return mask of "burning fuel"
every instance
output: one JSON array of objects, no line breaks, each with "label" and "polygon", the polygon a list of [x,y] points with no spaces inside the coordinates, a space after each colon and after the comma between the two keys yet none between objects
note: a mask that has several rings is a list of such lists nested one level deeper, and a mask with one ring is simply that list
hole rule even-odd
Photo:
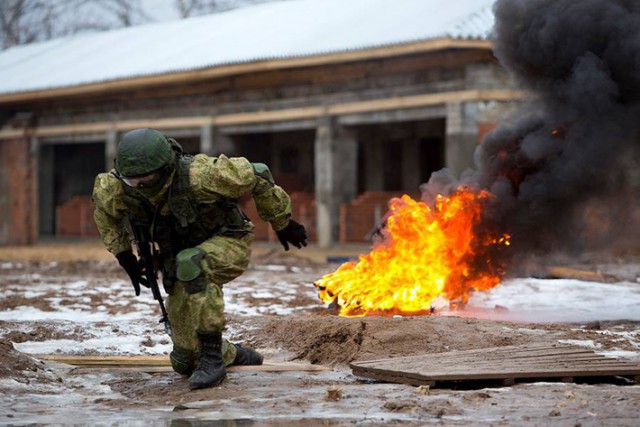
[{"label": "burning fuel", "polygon": [[[495,24],[493,33],[494,53],[516,82],[530,95],[520,108],[486,136],[475,152],[475,167],[457,178],[445,169],[433,174],[428,182],[421,186],[422,202],[405,197],[391,201],[383,240],[357,262],[344,264],[336,271],[321,278],[316,284],[325,303],[335,302],[344,316],[428,314],[435,297],[444,297],[454,305],[464,304],[474,291],[490,289],[498,285],[504,276],[515,271],[519,258],[538,252],[580,250],[638,231],[628,229],[640,186],[637,161],[640,132],[640,4],[637,0],[497,0],[494,6]],[[605,233],[595,240],[590,230],[589,211],[598,208]],[[614,195],[625,202],[624,208],[614,205],[607,207]]]},{"label": "burning fuel", "polygon": [[421,315],[430,313],[432,301],[440,295],[455,303],[465,303],[473,290],[488,290],[498,285],[503,274],[502,266],[493,262],[500,257],[489,256],[494,252],[509,245],[509,236],[479,233],[477,228],[480,223],[482,207],[491,202],[491,195],[485,191],[477,192],[461,188],[449,197],[438,197],[433,209],[423,202],[413,200],[408,196],[391,200],[384,239],[369,254],[361,256],[357,263],[345,263],[336,271],[321,278],[316,284],[320,291],[320,298],[326,303],[337,302],[341,315],[348,316],[383,315]]}]

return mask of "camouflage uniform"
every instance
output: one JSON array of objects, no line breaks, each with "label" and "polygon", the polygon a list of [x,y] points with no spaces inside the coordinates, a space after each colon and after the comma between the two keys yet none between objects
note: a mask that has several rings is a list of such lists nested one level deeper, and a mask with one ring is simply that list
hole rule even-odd
[{"label": "camouflage uniform", "polygon": [[[290,221],[291,211],[290,199],[283,189],[275,184],[266,165],[250,163],[246,158],[210,157],[202,154],[194,156],[177,156],[174,170],[159,191],[151,193],[124,185],[115,170],[98,175],[95,181],[93,197],[96,206],[95,219],[101,238],[109,251],[115,254],[131,249],[130,237],[124,225],[126,217],[135,225],[145,227],[159,247],[163,284],[168,295],[167,309],[173,329],[174,352],[180,360],[171,359],[177,372],[184,368],[187,373],[193,366],[180,366],[180,361],[189,360],[195,363],[199,355],[198,331],[221,331],[224,326],[223,285],[237,277],[247,268],[253,239],[253,225],[238,208],[236,199],[250,194],[255,202],[260,218],[271,223],[275,231],[285,228]],[[222,350],[225,365],[232,364],[236,354],[236,347],[223,339]]]}]

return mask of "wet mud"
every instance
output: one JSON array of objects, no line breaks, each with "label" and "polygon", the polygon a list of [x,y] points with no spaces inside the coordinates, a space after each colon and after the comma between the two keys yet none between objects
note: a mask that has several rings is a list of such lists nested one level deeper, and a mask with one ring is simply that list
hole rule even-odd
[{"label": "wet mud", "polygon": [[517,383],[512,386],[428,388],[386,383],[353,376],[348,364],[353,361],[511,345],[572,341],[591,342],[596,349],[620,351],[637,360],[640,349],[640,323],[633,321],[527,324],[450,316],[340,318],[318,302],[312,282],[337,266],[272,250],[257,253],[244,277],[227,287],[227,337],[262,351],[269,362],[306,362],[330,368],[323,371],[252,372],[248,371],[231,372],[219,388],[189,391],[187,379],[173,372],[149,373],[134,369],[80,368],[38,359],[38,353],[89,354],[166,354],[171,345],[157,321],[157,310],[152,299],[135,300],[125,276],[111,260],[43,262],[5,261],[0,272],[0,311],[24,317],[0,320],[0,425],[25,424],[66,424],[69,420],[106,425],[199,425],[214,421],[232,425],[409,425],[437,423],[447,425],[636,425],[640,415],[640,386],[608,382],[591,384],[550,382]]}]

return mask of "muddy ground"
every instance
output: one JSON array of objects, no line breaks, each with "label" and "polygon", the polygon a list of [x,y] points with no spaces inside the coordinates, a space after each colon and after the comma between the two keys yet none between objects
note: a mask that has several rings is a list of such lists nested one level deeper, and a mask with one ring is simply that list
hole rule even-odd
[{"label": "muddy ground", "polygon": [[[348,365],[352,361],[531,343],[590,342],[600,351],[618,351],[638,362],[640,322],[627,320],[558,324],[525,324],[449,316],[389,318],[376,317],[351,319],[336,316],[316,300],[313,281],[338,266],[327,262],[327,255],[353,256],[361,247],[336,249],[331,254],[311,248],[306,252],[287,253],[270,246],[257,247],[248,272],[226,288],[229,339],[260,349],[271,362],[303,362],[330,368],[322,371],[258,372],[231,372],[220,387],[189,392],[186,379],[172,372],[147,373],[137,370],[76,368],[43,360],[38,354],[165,354],[171,345],[157,321],[157,309],[152,298],[135,299],[126,278],[113,259],[94,242],[77,245],[46,245],[36,250],[0,250],[0,314],[7,314],[0,321],[0,425],[55,424],[146,425],[201,425],[215,421],[222,425],[556,425],[578,426],[595,425],[635,426],[640,418],[640,387],[618,377],[590,383],[542,381],[504,386],[493,384],[458,384],[428,389],[355,377]],[[573,262],[583,268],[596,268],[625,280],[639,277],[635,256],[607,260],[584,258]]]}]

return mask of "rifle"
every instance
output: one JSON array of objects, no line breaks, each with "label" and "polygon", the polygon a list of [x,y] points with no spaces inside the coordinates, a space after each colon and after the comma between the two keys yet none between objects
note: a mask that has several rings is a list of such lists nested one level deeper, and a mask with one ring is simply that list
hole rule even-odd
[{"label": "rifle", "polygon": [[133,223],[127,218],[127,225],[133,236],[133,241],[136,247],[138,255],[144,267],[144,274],[154,297],[158,302],[161,310],[162,316],[159,323],[164,323],[165,329],[168,335],[172,337],[172,329],[159,287],[157,280],[157,273],[153,261],[153,256],[151,252],[152,243],[148,236],[148,232],[142,227],[133,225]]}]

